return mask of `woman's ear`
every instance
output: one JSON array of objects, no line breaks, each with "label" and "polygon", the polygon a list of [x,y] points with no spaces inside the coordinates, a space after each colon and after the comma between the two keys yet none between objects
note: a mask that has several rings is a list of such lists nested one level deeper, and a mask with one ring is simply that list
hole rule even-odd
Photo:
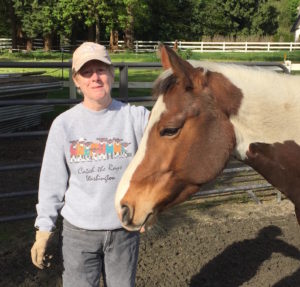
[{"label": "woman's ear", "polygon": [[75,84],[76,88],[79,88],[79,84],[76,78],[76,74],[75,74],[73,75],[72,76],[73,81]]},{"label": "woman's ear", "polygon": [[111,65],[109,68],[109,72],[112,78],[112,82],[111,80],[112,84],[113,84],[115,80],[115,75],[114,66]]}]

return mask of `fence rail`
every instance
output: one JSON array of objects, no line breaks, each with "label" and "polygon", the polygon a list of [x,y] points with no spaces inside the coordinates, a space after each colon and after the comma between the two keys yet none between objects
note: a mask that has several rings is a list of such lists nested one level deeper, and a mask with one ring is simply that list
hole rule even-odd
[{"label": "fence rail", "polygon": [[[233,159],[232,159],[221,175],[212,183],[208,186],[206,186],[195,196],[203,196],[227,194],[246,192],[257,202],[259,201],[253,192],[256,191],[271,190],[275,193],[273,187],[269,184],[257,173],[251,168]],[[152,97],[128,97],[128,90],[129,86],[128,79],[128,68],[158,68],[162,66],[158,63],[116,63],[115,65],[120,71],[119,83],[120,95],[121,100],[127,102],[148,102],[153,103]],[[74,99],[62,99],[8,100],[0,100],[0,107],[13,105],[17,106],[32,105],[68,105],[77,103],[81,100],[72,98]],[[8,172],[32,169],[40,169],[41,162],[23,162],[21,163],[7,163],[0,165],[0,172]],[[20,63],[6,63],[0,63],[0,67],[36,67],[34,68],[49,67],[55,68],[62,67],[66,67],[70,68],[70,63]],[[46,136],[48,131],[28,132],[21,131],[12,133],[0,133],[0,141],[5,139],[12,138],[15,142],[19,138],[28,137],[42,137]],[[14,192],[5,191],[0,192],[0,199],[4,200],[8,198],[22,198],[28,196],[37,196],[37,190],[22,190],[24,191]],[[0,222],[5,222],[33,218],[37,215],[33,211],[32,213],[3,216],[0,217]],[[279,63],[267,63],[267,66],[274,66],[284,72],[287,72],[286,67]],[[260,66],[260,63],[247,63],[253,65]],[[266,66],[263,62],[261,65]]]},{"label": "fence rail", "polygon": [[181,45],[179,42],[178,46],[182,49],[190,49],[194,52],[253,52],[260,52],[267,51],[267,52],[283,50],[289,51],[300,50],[300,43],[294,42],[203,42],[199,43],[193,42],[186,42]]},{"label": "fence rail", "polygon": [[[242,42],[232,42],[222,41],[218,42],[198,41],[165,41],[164,44],[171,46],[177,45],[178,49],[185,51],[189,49],[193,52],[261,52],[284,51],[295,51],[300,50],[300,42],[250,42],[246,41]],[[161,41],[148,41],[136,40],[134,43],[134,51],[137,53],[153,52],[157,51],[158,46]],[[65,51],[69,51],[73,49],[79,45],[84,41],[81,40],[77,40],[75,45],[68,44],[64,44],[59,47],[53,47],[53,50]],[[12,50],[12,40],[8,38],[0,38],[0,51],[9,49]],[[33,39],[33,49],[43,49],[44,45],[43,39]],[[119,52],[124,51],[124,41],[118,41]],[[101,41],[100,43],[108,47],[109,45],[109,41]],[[26,50],[25,46],[18,46],[18,50]]]}]

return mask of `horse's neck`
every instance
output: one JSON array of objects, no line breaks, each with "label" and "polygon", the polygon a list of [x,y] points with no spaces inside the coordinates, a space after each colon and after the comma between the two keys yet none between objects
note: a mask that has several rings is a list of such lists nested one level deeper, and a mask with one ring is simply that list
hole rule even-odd
[{"label": "horse's neck", "polygon": [[236,148],[235,153],[239,158],[244,159],[250,143],[255,142],[273,143],[278,142],[283,142],[287,140],[293,140],[300,144],[300,77],[295,77],[282,75],[278,75],[274,73],[260,71],[258,74],[252,73],[241,73],[239,78],[236,78],[234,84],[239,83],[239,88],[242,90],[243,96],[242,102],[238,113],[230,118],[235,130],[236,138]]}]

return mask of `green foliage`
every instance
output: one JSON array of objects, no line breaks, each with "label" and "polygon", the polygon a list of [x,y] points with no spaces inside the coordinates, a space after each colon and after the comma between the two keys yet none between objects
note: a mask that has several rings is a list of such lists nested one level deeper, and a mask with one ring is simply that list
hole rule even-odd
[{"label": "green foliage", "polygon": [[33,15],[33,6],[34,0],[13,0],[15,12],[16,14],[19,18],[22,24],[22,30],[28,38],[32,39],[38,36],[38,32],[36,29],[36,23],[32,23],[35,19],[35,15]]},{"label": "green foliage", "polygon": [[275,7],[271,5],[261,5],[257,11],[257,12],[253,18],[252,17],[251,33],[260,36],[271,35],[275,35],[276,32],[278,28],[278,17],[279,13]]},{"label": "green foliage", "polygon": [[289,25],[293,25],[293,24],[297,17],[297,7],[300,6],[300,1],[298,0],[291,0],[287,1],[287,9],[288,23]]},{"label": "green foliage", "polygon": [[148,12],[149,16],[150,26],[146,27],[142,36],[144,40],[153,40],[168,41],[177,39],[180,40],[186,40],[190,38],[190,31],[193,24],[191,21],[191,13],[195,0],[166,0],[162,1],[158,0],[148,0],[149,10]]},{"label": "green foliage", "polygon": [[290,33],[290,30],[292,26],[296,20],[297,16],[297,7],[300,6],[300,0],[280,0],[282,1],[273,0],[272,2],[279,12],[278,20],[279,26],[276,33],[275,38],[274,36],[274,41],[293,41],[294,39],[294,35]]},{"label": "green foliage", "polygon": [[251,0],[243,0],[239,1],[231,0],[216,0],[208,3],[206,7],[209,11],[213,11],[208,18],[205,27],[204,33],[212,36],[217,34],[225,36],[232,36],[235,38],[239,36],[246,36],[255,35],[257,36],[274,35],[278,26],[277,18],[278,14],[278,10],[267,1]]},{"label": "green foliage", "polygon": [[9,9],[10,1],[2,0],[0,0],[0,37],[10,37],[10,29],[11,25],[10,20],[10,13]]},{"label": "green foliage", "polygon": [[178,53],[183,59],[187,60],[192,58],[193,54],[192,50],[188,49],[184,50],[179,50]]},{"label": "green foliage", "polygon": [[72,33],[73,26],[75,26],[76,22],[81,21],[82,19],[82,2],[84,1],[78,0],[59,0],[57,3],[56,9],[54,9],[54,15],[57,20],[58,30],[58,34],[62,36],[63,37],[70,37]]},{"label": "green foliage", "polygon": [[193,3],[191,13],[191,23],[190,27],[191,39],[193,39],[196,41],[201,39],[204,33],[205,28],[204,23],[206,23],[207,16],[206,7],[210,2],[211,1],[201,0],[194,0]]},{"label": "green foliage", "polygon": [[56,8],[58,0],[26,0],[22,1],[18,0],[13,0],[14,4],[15,12],[21,21],[22,25],[22,30],[28,38],[32,39],[36,37],[42,37],[54,33],[57,29]]}]

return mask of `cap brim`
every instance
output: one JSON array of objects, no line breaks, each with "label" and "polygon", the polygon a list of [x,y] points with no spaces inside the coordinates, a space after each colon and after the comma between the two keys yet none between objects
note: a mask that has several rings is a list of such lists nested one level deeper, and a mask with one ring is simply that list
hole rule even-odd
[{"label": "cap brim", "polygon": [[77,62],[73,64],[73,69],[77,72],[88,62],[93,60],[97,60],[104,63],[108,65],[110,65],[112,64],[109,60],[104,57],[97,57],[94,55],[87,55],[84,57],[80,58]]}]

